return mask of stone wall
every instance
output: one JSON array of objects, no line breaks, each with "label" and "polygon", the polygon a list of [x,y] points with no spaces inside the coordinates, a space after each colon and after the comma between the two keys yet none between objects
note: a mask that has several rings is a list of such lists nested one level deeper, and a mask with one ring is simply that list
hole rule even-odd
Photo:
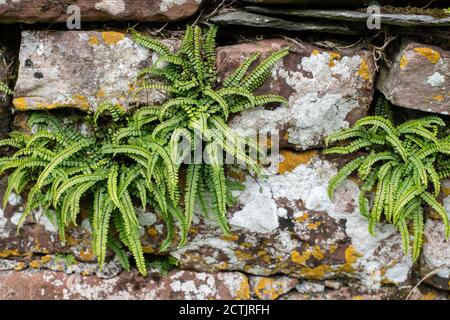
[{"label": "stone wall", "polygon": [[[288,99],[288,105],[266,108],[260,107],[243,112],[230,120],[231,128],[244,136],[255,132],[279,132],[281,155],[267,164],[268,176],[259,182],[246,175],[238,177],[247,188],[238,195],[238,204],[227,214],[233,233],[225,237],[212,220],[195,217],[186,247],[172,246],[168,254],[178,260],[178,266],[164,275],[154,267],[146,279],[135,272],[125,272],[111,253],[103,270],[99,270],[91,246],[92,235],[88,219],[68,231],[67,245],[60,244],[57,227],[41,210],[33,212],[18,235],[15,230],[24,207],[22,196],[11,194],[5,209],[0,210],[0,299],[299,299],[404,299],[422,277],[426,277],[423,285],[413,291],[412,299],[448,299],[450,278],[450,243],[445,241],[443,226],[431,213],[426,219],[424,249],[416,265],[402,251],[401,237],[391,225],[377,225],[375,237],[368,234],[368,222],[358,211],[359,180],[350,179],[337,190],[334,202],[329,199],[326,191],[329,181],[348,159],[326,156],[322,152],[326,135],[351,125],[368,114],[378,88],[395,106],[439,114],[446,120],[450,107],[450,51],[441,41],[431,42],[398,34],[398,40],[388,48],[384,60],[375,59],[374,46],[365,41],[353,46],[324,46],[324,35],[299,33],[295,39],[286,30],[275,34],[271,31],[261,40],[250,37],[239,42],[221,41],[217,51],[217,64],[220,79],[226,78],[250,53],[261,52],[263,58],[278,48],[290,46],[290,54],[273,68],[271,77],[260,90],[280,94]],[[80,30],[66,30],[64,25],[43,28],[33,25],[25,27],[20,36],[20,49],[0,44],[0,82],[15,80],[13,101],[0,93],[1,132],[9,131],[9,120],[17,127],[27,131],[24,121],[28,110],[78,109],[84,112],[94,111],[101,102],[109,100],[119,103],[131,112],[137,105],[162,102],[166,98],[158,92],[135,97],[129,93],[137,73],[154,60],[153,54],[136,45],[126,33],[126,22],[114,28],[84,27]],[[83,22],[139,21],[150,31],[149,35],[162,40],[173,49],[179,45],[180,35],[177,29],[187,21],[194,22],[197,16],[220,15],[220,11],[197,0],[175,1],[152,1],[150,5],[140,1],[78,1],[70,2],[80,6]],[[48,1],[7,1],[0,1],[0,24],[66,22],[66,1],[59,1],[60,6],[48,6]],[[145,254],[160,255],[159,247],[166,234],[165,225],[151,209],[139,209]],[[445,181],[441,197],[450,215],[450,181]],[[19,51],[10,65],[1,58],[4,50]],[[155,35],[161,23],[184,20]],[[308,1],[266,1],[271,2],[309,5]],[[229,40],[229,26],[218,37]],[[0,26],[1,39],[9,37],[4,26]],[[0,192],[4,192],[7,177],[2,177]],[[69,255],[76,260],[68,262],[64,257]],[[325,36],[326,40],[335,41],[334,36]]]}]

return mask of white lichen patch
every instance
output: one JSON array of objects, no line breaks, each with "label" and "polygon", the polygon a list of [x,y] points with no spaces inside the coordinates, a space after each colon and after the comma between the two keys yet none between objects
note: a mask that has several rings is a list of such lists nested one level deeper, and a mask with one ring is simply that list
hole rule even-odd
[{"label": "white lichen patch", "polygon": [[[427,272],[429,272],[440,269],[437,274],[440,277],[445,278],[450,280],[450,242],[446,241],[445,236],[445,227],[441,220],[435,220],[428,218],[425,224],[425,230],[426,240],[424,243],[422,256],[423,264]],[[444,205],[450,220],[450,196],[447,196],[444,200]]]},{"label": "white lichen patch", "polygon": [[[383,224],[379,224],[376,228],[375,236],[370,235],[368,231],[368,220],[359,213],[358,203],[357,198],[359,194],[359,189],[355,182],[347,181],[338,189],[339,195],[335,195],[336,201],[330,205],[328,212],[330,216],[336,219],[343,219],[345,222],[347,235],[352,239],[353,246],[359,256],[353,264],[353,267],[361,271],[361,281],[366,287],[374,289],[379,288],[383,279],[382,270],[386,270],[385,278],[396,284],[402,283],[407,280],[412,267],[412,259],[408,256],[403,255],[401,243],[401,237],[393,225]],[[353,203],[355,209],[350,214],[345,210],[349,203]]]},{"label": "white lichen patch", "polygon": [[266,186],[259,187],[257,184],[253,184],[243,192],[240,198],[240,202],[244,204],[244,208],[236,212],[230,220],[230,225],[239,228],[247,229],[252,232],[266,233],[274,231],[279,227],[277,207],[275,202],[272,198],[271,190]]},{"label": "white lichen patch", "polygon": [[320,143],[323,137],[335,131],[350,126],[345,119],[350,111],[361,106],[359,99],[358,92],[363,81],[358,75],[358,71],[363,61],[360,55],[346,56],[330,65],[332,57],[329,53],[325,52],[301,58],[296,70],[286,70],[280,62],[273,68],[272,77],[276,80],[281,79],[285,81],[285,85],[290,87],[295,91],[289,98],[289,105],[284,105],[272,110],[266,110],[261,107],[244,112],[232,120],[231,125],[237,132],[246,135],[250,135],[257,131],[264,133],[269,132],[275,132],[284,127],[288,128],[288,142],[302,148],[307,149]]},{"label": "white lichen patch", "polygon": [[445,83],[445,76],[444,76],[438,72],[435,72],[435,73],[427,78],[427,82],[430,86],[434,87],[438,87]]},{"label": "white lichen patch", "polygon": [[103,0],[95,4],[95,8],[100,11],[110,14],[114,16],[119,15],[119,14],[124,12],[126,8],[126,6],[124,0]]},{"label": "white lichen patch", "polygon": [[[165,97],[159,92],[141,93],[138,97],[134,96],[134,87],[136,78],[140,70],[148,64],[152,55],[150,51],[134,42],[129,36],[121,32],[109,31],[100,32],[94,31],[23,31],[19,57],[20,63],[18,79],[15,90],[19,99],[15,100],[14,105],[21,110],[36,109],[46,109],[60,107],[75,107],[85,110],[90,109],[95,110],[100,103],[106,100],[120,104],[126,109],[136,102],[149,104],[160,103]],[[173,47],[175,42],[170,40],[162,40],[166,44]],[[83,73],[83,77],[77,76]]]},{"label": "white lichen patch", "polygon": [[42,209],[40,209],[34,212],[35,221],[36,220],[38,224],[42,225],[44,228],[46,230],[53,233],[57,233],[58,231],[56,221],[52,221],[48,218],[50,217],[46,215]]},{"label": "white lichen patch", "polygon": [[182,293],[186,300],[204,300],[211,296],[217,295],[216,286],[216,282],[212,274],[200,273],[196,275],[198,281],[190,280],[185,280],[181,279],[184,275],[185,272],[181,271],[173,276],[173,280],[170,285],[170,288],[176,293]]}]

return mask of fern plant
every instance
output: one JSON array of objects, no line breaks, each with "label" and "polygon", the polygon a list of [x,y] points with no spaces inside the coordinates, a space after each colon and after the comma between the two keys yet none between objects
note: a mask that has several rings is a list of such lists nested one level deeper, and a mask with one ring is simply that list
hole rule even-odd
[{"label": "fern plant", "polygon": [[13,92],[4,82],[0,81],[0,92],[2,92],[8,95],[12,95],[13,93]]},{"label": "fern plant", "polygon": [[[450,228],[446,211],[437,199],[441,189],[440,180],[450,175],[450,163],[448,159],[450,152],[450,137],[439,138],[439,129],[446,125],[439,117],[431,116],[404,122],[396,127],[393,123],[392,113],[387,106],[386,102],[380,101],[376,107],[378,115],[366,117],[360,120],[351,128],[329,135],[326,139],[326,144],[338,142],[344,142],[340,145],[336,145],[325,150],[325,154],[351,154],[360,151],[366,152],[346,164],[329,183],[328,191],[330,198],[333,198],[334,190],[355,171],[362,182],[359,198],[360,213],[369,219],[369,231],[373,236],[375,225],[383,220],[395,226],[401,234],[405,254],[409,253],[412,246],[412,255],[414,262],[419,256],[423,242],[424,222],[424,207],[430,207],[439,214],[445,226],[446,238],[450,236]],[[412,245],[410,239],[409,226],[412,226]],[[374,191],[373,199],[367,196]]]},{"label": "fern plant", "polygon": [[[48,113],[35,112],[30,115],[28,124],[33,129],[31,135],[18,131],[11,132],[8,138],[0,141],[0,146],[10,146],[18,150],[11,156],[0,158],[0,173],[9,173],[7,186],[3,201],[5,207],[11,192],[28,193],[24,211],[19,221],[18,229],[35,209],[39,208],[55,214],[61,240],[65,243],[65,228],[76,224],[82,207],[87,207],[93,231],[93,251],[97,255],[99,266],[103,267],[108,247],[117,255],[126,271],[131,268],[125,248],[131,252],[140,273],[147,274],[147,267],[140,238],[141,228],[135,206],[152,207],[167,224],[167,236],[160,250],[165,251],[172,242],[177,227],[180,235],[179,245],[185,244],[196,205],[205,215],[212,213],[225,233],[229,231],[225,211],[233,202],[231,190],[241,187],[225,177],[225,167],[221,160],[224,152],[231,154],[258,173],[258,163],[249,156],[251,150],[259,151],[256,143],[238,136],[226,125],[229,114],[271,102],[285,102],[284,98],[274,95],[255,96],[251,93],[267,79],[275,62],[287,54],[287,48],[275,53],[266,59],[250,73],[246,72],[259,55],[251,55],[220,87],[217,81],[215,62],[215,37],[217,29],[213,26],[203,38],[200,28],[188,27],[180,50],[173,54],[167,47],[132,30],[135,41],[157,52],[164,65],[158,63],[142,72],[144,81],[138,91],[153,88],[167,91],[170,99],[161,106],[145,106],[128,115],[121,106],[106,102],[99,106],[94,114],[84,119],[90,130],[84,132],[75,125],[71,125]],[[194,161],[186,165],[182,161],[194,155],[198,147],[205,147],[209,162]],[[183,148],[178,148],[181,137],[189,143]],[[179,181],[181,175],[186,177],[184,184]]]},{"label": "fern plant", "polygon": [[[231,204],[230,184],[226,181],[223,160],[223,151],[245,164],[258,175],[259,169],[257,162],[248,155],[252,152],[258,154],[258,147],[255,142],[238,136],[225,124],[231,114],[269,103],[286,103],[283,97],[270,94],[256,96],[252,93],[267,80],[275,63],[289,53],[287,48],[275,52],[261,62],[251,73],[247,71],[261,55],[257,53],[250,55],[222,84],[218,83],[216,66],[215,41],[217,29],[214,25],[203,36],[201,28],[188,26],[179,49],[174,54],[168,47],[157,41],[148,38],[132,29],[130,31],[135,42],[157,53],[161,62],[141,71],[139,76],[140,82],[136,94],[144,90],[154,89],[163,91],[169,96],[169,100],[160,106],[146,106],[136,111],[136,121],[138,126],[153,121],[158,123],[152,134],[152,139],[164,145],[175,166],[173,170],[160,170],[170,186],[176,187],[180,171],[186,169],[186,181],[184,190],[169,190],[170,200],[177,203],[179,199],[179,193],[182,193],[184,202],[184,228],[183,243],[192,220],[194,209],[197,203],[204,215],[211,213],[225,234],[229,233],[226,215],[227,206]],[[195,150],[201,146],[207,153],[207,163],[195,159]],[[180,138],[187,142],[187,147],[183,150],[177,149]],[[190,159],[187,167],[183,168],[181,164],[185,159]],[[143,146],[147,141],[137,138]]]}]

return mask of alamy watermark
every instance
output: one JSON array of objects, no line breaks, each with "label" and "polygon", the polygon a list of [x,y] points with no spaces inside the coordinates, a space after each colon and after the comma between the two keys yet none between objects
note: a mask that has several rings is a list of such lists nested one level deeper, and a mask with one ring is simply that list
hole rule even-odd
[{"label": "alamy watermark", "polygon": [[69,16],[68,17],[66,21],[66,25],[69,30],[80,30],[81,28],[81,10],[79,6],[75,5],[69,5],[66,11]]},{"label": "alamy watermark", "polygon": [[367,20],[366,25],[369,30],[380,30],[381,28],[381,7],[377,5],[372,5],[367,8],[367,14],[369,14],[369,16]]}]

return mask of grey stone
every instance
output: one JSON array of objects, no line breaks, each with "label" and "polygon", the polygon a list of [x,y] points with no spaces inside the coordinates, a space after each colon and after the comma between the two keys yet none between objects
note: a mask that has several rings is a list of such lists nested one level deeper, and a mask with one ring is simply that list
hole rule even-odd
[{"label": "grey stone", "polygon": [[[325,10],[303,9],[280,9],[264,7],[246,7],[245,9],[252,12],[267,14],[287,16],[324,19],[329,20],[334,20],[354,22],[362,23],[365,25],[369,18],[374,14],[357,11],[347,10]],[[432,27],[443,27],[450,26],[450,17],[444,18],[437,18],[426,15],[400,14],[388,14],[382,13],[377,16],[383,25],[391,25],[407,27],[423,26]]]},{"label": "grey stone", "polygon": [[446,115],[450,113],[450,69],[449,65],[450,61],[450,51],[444,49],[440,47],[408,40],[404,40],[400,47],[383,67],[379,78],[377,84],[378,89],[394,104],[402,107],[429,112],[440,113]]},{"label": "grey stone", "polygon": [[270,28],[294,31],[302,31],[326,33],[349,35],[354,35],[364,33],[365,29],[361,27],[347,26],[339,22],[322,21],[310,22],[297,22],[275,17],[247,12],[238,10],[221,14],[213,17],[209,20],[220,25],[228,25]]}]

